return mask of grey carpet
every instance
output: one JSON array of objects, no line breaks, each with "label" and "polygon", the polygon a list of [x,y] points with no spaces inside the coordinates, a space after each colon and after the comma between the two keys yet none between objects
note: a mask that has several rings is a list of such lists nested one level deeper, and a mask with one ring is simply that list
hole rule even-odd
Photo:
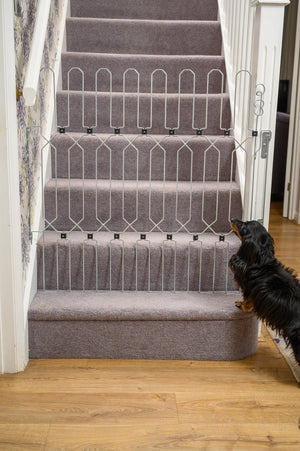
[{"label": "grey carpet", "polygon": [[[38,285],[40,289],[53,290],[84,290],[110,290],[150,290],[157,291],[161,290],[196,291],[235,291],[235,284],[231,274],[228,270],[228,261],[232,254],[238,249],[239,243],[237,238],[232,235],[228,236],[224,242],[212,233],[205,233],[196,240],[189,234],[181,233],[169,240],[165,234],[155,233],[147,235],[145,240],[141,239],[140,234],[129,232],[120,235],[119,239],[113,239],[113,234],[109,232],[103,232],[93,233],[92,239],[82,232],[72,232],[67,234],[65,238],[60,238],[59,234],[47,231],[38,245]],[[232,310],[237,309],[232,305]],[[124,265],[124,277],[122,270]]]},{"label": "grey carpet", "polygon": [[150,3],[149,0],[126,0],[126,2],[117,0],[84,0],[71,0],[71,12],[73,17],[98,17],[114,19],[118,18],[129,19],[173,20],[216,20],[218,12],[217,3],[215,0],[189,0],[185,2],[181,0],[169,0],[163,3],[159,0],[152,0]]},{"label": "grey carpet", "polygon": [[113,133],[115,128],[120,128],[124,134],[141,133],[141,128],[148,128],[152,135],[167,134],[169,129],[179,129],[175,132],[184,135],[196,134],[192,127],[205,130],[205,134],[210,135],[224,134],[223,129],[230,128],[230,106],[228,94],[213,94],[206,95],[200,94],[195,96],[195,106],[193,110],[193,95],[184,94],[180,95],[180,111],[178,107],[178,94],[169,94],[166,102],[164,94],[152,94],[152,116],[151,112],[151,96],[147,94],[140,94],[128,93],[124,96],[120,93],[113,93],[111,104],[109,93],[101,93],[85,92],[83,97],[79,91],[57,92],[57,103],[58,113],[57,117],[58,125],[66,128],[68,132],[86,132],[87,127],[91,127],[95,133]]},{"label": "grey carpet", "polygon": [[186,226],[187,230],[192,233],[201,233],[206,230],[208,224],[213,231],[220,234],[229,232],[230,228],[228,218],[241,216],[241,204],[240,193],[236,182],[204,182],[180,182],[160,181],[108,180],[59,179],[61,180],[50,180],[45,187],[45,195],[46,219],[53,229],[65,231],[69,231],[73,229],[90,231],[99,229],[104,221],[109,230],[119,232],[128,230],[141,232],[160,231],[172,233],[185,230],[182,225]]},{"label": "grey carpet", "polygon": [[203,21],[167,20],[163,21],[149,20],[110,19],[88,18],[69,18],[66,23],[67,29],[67,46],[69,51],[83,52],[108,53],[151,54],[159,55],[163,54],[170,55],[219,55],[221,52],[221,34],[220,23],[216,21]]},{"label": "grey carpet", "polygon": [[37,245],[37,270],[38,292],[29,309],[29,345],[31,358],[117,358],[231,360],[244,358],[255,353],[257,346],[257,320],[255,315],[242,313],[233,304],[239,297],[228,264],[229,258],[238,249],[239,241],[230,231],[230,217],[242,217],[242,203],[236,176],[236,155],[234,138],[230,134],[231,115],[229,97],[225,91],[226,77],[216,0],[156,0],[149,2],[145,0],[71,0],[72,17],[67,20],[67,48],[62,57],[62,89],[57,94],[57,125],[61,128],[51,139],[52,178],[46,182],[43,201],[46,231],[39,234]]},{"label": "grey carpet", "polygon": [[108,294],[72,292],[38,293],[32,305],[30,316],[30,346],[32,358],[93,358],[158,359],[235,360],[244,358],[256,352],[257,340],[253,340],[253,335],[257,335],[257,322],[254,314],[246,314],[232,308],[236,295],[197,294],[151,293],[125,293],[113,292]]},{"label": "grey carpet", "polygon": [[[222,93],[222,83],[225,87],[225,66],[224,57],[219,55],[177,55],[117,54],[66,52],[62,54],[62,67],[63,89],[81,90],[83,81],[85,91],[95,91],[95,75],[99,68],[108,69],[112,75],[112,88],[114,92],[123,91],[123,73],[130,69],[134,69],[140,73],[140,92],[150,92],[151,84],[151,73],[159,69],[153,76],[153,92],[165,92],[165,73],[167,73],[167,93],[178,93],[179,81],[179,76],[181,72],[181,93],[193,93],[193,71],[195,75],[195,89],[197,93]],[[97,74],[98,91],[110,91],[109,72],[102,70]],[[126,92],[137,92],[137,73],[131,70],[126,73]],[[74,67],[79,67],[81,71],[72,69]],[[209,84],[207,87],[207,77],[209,73]],[[68,82],[68,71],[71,71],[69,75],[69,85]]]},{"label": "grey carpet", "polygon": [[133,135],[90,135],[78,133],[58,134],[53,137],[51,145],[52,155],[52,173],[55,178],[88,179],[108,179],[111,172],[112,180],[123,180],[123,162],[126,180],[136,180],[138,175],[138,180],[169,181],[204,181],[214,181],[219,180],[223,182],[234,180],[236,164],[235,143],[233,138],[224,136],[172,136],[150,135],[141,136]]}]

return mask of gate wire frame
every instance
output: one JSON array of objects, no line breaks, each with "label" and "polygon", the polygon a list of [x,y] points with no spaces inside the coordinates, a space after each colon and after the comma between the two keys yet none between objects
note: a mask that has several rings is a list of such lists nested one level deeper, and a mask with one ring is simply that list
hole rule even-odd
[{"label": "gate wire frame", "polygon": [[[265,93],[265,86],[262,84],[256,84],[256,100],[254,105],[255,111],[255,127],[257,131],[258,129],[260,120],[264,113],[264,107],[265,103],[263,97]],[[258,155],[261,150],[262,146],[262,137],[260,134],[260,139],[255,141],[255,146],[253,154],[252,178],[252,184],[254,181],[256,164]],[[253,215],[253,207],[254,189],[252,189],[251,210],[250,214],[252,219]],[[267,178],[265,173],[264,190],[264,196],[263,205],[265,205],[266,188],[266,184]]]},{"label": "gate wire frame", "polygon": [[[57,290],[59,290],[59,285],[60,287],[59,280],[59,242],[63,242],[62,241],[67,243],[68,250],[67,255],[68,253],[68,269],[69,267],[68,274],[68,288],[71,292],[72,282],[72,258],[71,253],[72,255],[71,247],[71,243],[70,239],[61,237],[62,238],[57,239],[56,242],[56,280]],[[44,281],[45,279],[45,273],[44,275]],[[45,271],[45,268],[42,269]]]},{"label": "gate wire frame", "polygon": [[115,234],[115,237],[111,240],[110,241],[109,251],[110,255],[109,264],[109,291],[112,291],[112,243],[116,242],[117,241],[122,244],[121,245],[121,291],[125,291],[124,288],[124,282],[125,284],[124,277],[124,240],[119,238],[118,234]]},{"label": "gate wire frame", "polygon": [[203,242],[198,240],[198,235],[194,235],[193,240],[189,241],[188,252],[188,261],[187,280],[187,292],[190,292],[190,268],[191,264],[190,262],[191,246],[193,245],[200,244],[199,253],[199,275],[198,288],[198,292],[201,292],[201,288],[202,264],[202,258]]},{"label": "gate wire frame", "polygon": [[[99,138],[98,135],[93,135],[99,140],[100,144],[96,149],[95,152],[95,178],[96,182],[95,193],[95,199],[96,219],[99,223],[100,224],[97,230],[95,231],[99,232],[103,227],[105,230],[109,230],[106,226],[106,225],[111,219],[111,204],[112,204],[111,200],[112,188],[111,184],[112,178],[112,152],[111,148],[106,144],[107,137],[104,141]],[[109,188],[109,215],[107,219],[103,222],[100,218],[98,212],[98,152],[102,147],[106,148],[109,152],[109,183],[110,181]]]},{"label": "gate wire frame", "polygon": [[136,269],[135,267],[136,274],[135,272],[136,280],[135,290],[137,293],[138,289],[138,247],[142,245],[138,243],[144,243],[142,242],[148,243],[148,259],[147,257],[148,263],[148,287],[147,291],[150,292],[151,290],[151,241],[148,239],[146,239],[146,234],[141,234],[141,238],[140,239],[136,241]]},{"label": "gate wire frame", "polygon": [[[178,230],[172,232],[172,239],[159,227],[165,218],[166,150],[162,144],[176,130],[180,130],[181,104],[181,86],[183,73],[192,73],[192,120],[191,129],[201,135],[208,127],[208,105],[210,77],[214,72],[221,76],[220,118],[219,123],[221,132],[234,131],[237,114],[237,81],[242,75],[249,76],[249,87],[247,107],[247,127],[249,134],[240,143],[233,137],[235,147],[231,155],[230,185],[228,218],[230,222],[234,162],[238,151],[242,151],[246,157],[247,151],[245,147],[249,140],[254,138],[253,175],[255,171],[255,161],[261,148],[261,143],[250,127],[252,92],[252,74],[247,70],[240,70],[236,75],[236,80],[232,126],[229,130],[223,127],[224,75],[219,69],[212,69],[207,75],[207,81],[204,122],[202,127],[195,126],[196,74],[190,69],[184,69],[178,74],[177,123],[175,127],[168,124],[168,74],[162,69],[155,69],[150,76],[150,104],[149,125],[140,123],[140,74],[135,68],[128,68],[123,74],[122,109],[122,123],[113,124],[112,113],[113,106],[112,73],[108,68],[99,68],[95,74],[95,122],[88,125],[85,121],[85,86],[84,71],[79,67],[72,67],[67,74],[67,123],[58,124],[56,111],[55,74],[51,68],[43,67],[41,73],[48,70],[52,74],[55,111],[56,128],[63,130],[70,128],[70,73],[77,71],[81,74],[82,127],[88,129],[98,128],[98,75],[105,72],[109,77],[110,126],[112,133],[103,139],[97,134],[91,133],[100,143],[95,152],[95,180],[96,220],[100,224],[96,232],[103,230],[116,234],[109,244],[109,291],[112,291],[112,246],[116,241],[121,243],[121,290],[125,291],[125,264],[124,241],[119,235],[130,228],[135,232],[134,224],[138,217],[139,183],[139,150],[135,143],[140,134],[131,139],[125,135],[121,137],[129,142],[123,149],[122,188],[122,218],[126,225],[125,229],[117,232],[110,229],[108,225],[112,215],[112,150],[108,142],[115,136],[113,130],[126,128],[126,75],[131,72],[137,76],[137,129],[145,131],[146,138],[152,139],[153,143],[149,153],[149,220],[153,226],[150,230],[146,231],[147,235],[155,230],[161,231],[167,235],[167,239],[162,241],[162,292],[165,287],[165,267],[164,269],[166,243],[174,243],[174,258],[173,263],[174,293],[176,289],[177,244],[173,236],[182,231],[198,238],[188,241],[187,284],[186,292],[190,291],[191,248],[197,244],[199,251],[199,292],[201,292],[202,274],[202,261],[203,241],[198,239],[208,230],[216,236],[226,237],[232,231],[223,233],[217,232],[212,227],[218,219],[219,186],[220,178],[220,150],[217,145],[222,136],[211,137],[203,135],[209,144],[204,153],[202,205],[201,218],[206,227],[196,234],[187,228],[191,219],[193,172],[193,150],[189,144],[197,136],[191,136],[185,140],[179,135],[175,135],[172,139],[178,139],[181,145],[176,154],[176,195],[175,218],[179,226]],[[65,234],[79,229],[83,233],[88,233],[80,225],[85,219],[84,185],[85,181],[85,148],[79,143],[86,134],[84,133],[77,139],[68,134],[73,143],[68,149],[68,218],[73,224],[70,230],[59,231],[54,225],[58,215],[57,158],[57,149],[53,143],[54,135],[48,139],[40,133],[45,142],[41,149],[41,158],[42,216],[45,226],[37,230],[31,228],[31,207],[29,203],[29,226],[30,240],[35,233],[37,243],[40,234],[42,243],[42,279],[43,289],[46,290],[45,261],[45,232],[49,230]],[[207,153],[212,149],[218,154],[217,175],[217,189],[215,219],[209,223],[204,219],[206,165]],[[82,155],[82,216],[78,221],[71,216],[71,150],[76,147],[80,148]],[[136,184],[135,217],[133,221],[127,220],[125,216],[125,154],[130,147],[136,150]],[[147,133],[153,126],[153,104],[154,76],[157,72],[164,75],[164,128],[170,133],[160,139]],[[179,175],[179,162],[180,152],[186,148],[190,154],[190,186],[188,216],[183,222],[178,217]],[[98,210],[98,152],[104,150],[109,151],[109,213],[106,219],[101,219]],[[163,152],[163,197],[161,218],[156,222],[152,216],[152,167],[153,153],[157,149]],[[44,153],[49,152],[52,148],[54,155],[55,202],[55,217],[50,221],[46,218],[44,192],[43,188],[45,183]],[[95,287],[96,291],[108,291],[99,289],[98,241],[94,238],[83,240],[82,248],[83,256],[83,273],[82,288],[85,292],[85,248],[87,241],[95,242]],[[256,97],[253,114],[256,131],[260,119],[264,112],[264,85],[258,84],[256,88]],[[71,257],[71,240],[65,237],[56,240],[56,272],[57,290],[60,290],[59,275],[59,244],[63,241],[68,243],[69,272],[68,276],[69,290],[72,290]],[[136,240],[136,264],[135,289],[138,290],[138,249],[142,240],[148,243],[148,291],[151,291],[151,238]],[[30,165],[30,134],[34,128],[42,130],[40,125],[34,125],[26,128],[28,163],[29,196],[31,200]],[[212,291],[215,290],[217,245],[221,242],[216,241],[214,246],[213,283]],[[226,265],[225,292],[228,286],[228,265]],[[229,243],[226,241],[227,263],[229,260]],[[248,158],[245,158],[247,170]]]},{"label": "gate wire frame", "polygon": [[[85,217],[85,193],[84,189],[85,185],[85,175],[84,164],[85,160],[84,155],[85,157],[85,152],[84,148],[80,145],[79,145],[77,140],[77,142],[73,144],[69,149],[68,147],[68,218],[74,225],[71,230],[71,231],[76,229],[78,227],[82,232],[84,231],[80,225],[83,221]],[[75,145],[81,149],[82,157],[81,159],[82,163],[82,217],[77,221],[71,217],[71,183],[70,166],[71,168],[70,159],[70,152]],[[57,204],[56,207],[57,209]]]},{"label": "gate wire frame", "polygon": [[[86,270],[85,265],[85,248],[87,245],[87,243],[92,242],[96,244],[93,246],[95,250],[95,291],[98,291],[99,282],[98,277],[98,241],[93,238],[93,234],[87,234],[87,237],[83,242],[82,265],[82,276],[83,278],[82,283],[83,291],[85,291],[85,274]],[[91,237],[88,236],[91,235]]]}]

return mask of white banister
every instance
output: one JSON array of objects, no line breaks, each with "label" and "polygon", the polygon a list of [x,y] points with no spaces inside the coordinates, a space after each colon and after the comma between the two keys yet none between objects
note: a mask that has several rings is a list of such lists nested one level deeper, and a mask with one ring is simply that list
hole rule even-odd
[{"label": "white banister", "polygon": [[[253,11],[250,7],[250,0],[239,0],[237,3],[236,0],[219,0],[219,9],[223,40],[224,52],[226,67],[228,87],[229,90],[232,112],[234,107],[233,105],[235,90],[235,76],[240,69],[250,70],[251,50],[253,20]],[[241,101],[243,101],[243,96],[241,96]],[[237,120],[239,120],[239,116],[238,114]],[[243,92],[242,86],[240,89]]]},{"label": "white banister", "polygon": [[23,98],[24,96],[26,106],[33,106],[35,102],[38,89],[39,78],[41,65],[46,34],[51,0],[40,0],[38,6],[36,18],[29,59],[27,67],[25,80],[23,90]]},{"label": "white banister", "polygon": [[254,217],[263,218],[266,228],[269,222],[273,162],[274,144],[279,84],[282,41],[284,18],[284,9],[286,5],[290,3],[289,0],[256,0],[251,3],[255,10],[252,55],[252,70],[256,80],[265,85],[264,113],[261,117],[260,130],[270,130],[272,135],[269,147],[269,154],[267,159],[260,158],[260,154],[257,160],[257,168],[254,175],[254,190],[253,211]]},{"label": "white banister", "polygon": [[[249,164],[245,165],[242,160],[243,154],[237,150],[238,176],[242,192],[245,196],[244,213],[246,219],[250,218],[263,220],[264,225],[268,227],[270,204],[274,141],[276,120],[282,39],[285,6],[291,2],[287,0],[225,0],[218,0],[228,84],[231,106],[234,118],[234,135],[238,142],[242,142],[255,129],[258,133],[258,137],[246,145]],[[247,94],[249,85],[248,72],[251,79],[252,92],[251,109],[255,100],[256,85],[264,86],[262,107],[263,113],[255,122],[248,124],[248,111],[249,107]],[[267,130],[271,132],[271,139],[267,158],[262,158],[261,151],[261,132]],[[247,71],[239,79],[235,80],[236,74],[243,70]]]}]

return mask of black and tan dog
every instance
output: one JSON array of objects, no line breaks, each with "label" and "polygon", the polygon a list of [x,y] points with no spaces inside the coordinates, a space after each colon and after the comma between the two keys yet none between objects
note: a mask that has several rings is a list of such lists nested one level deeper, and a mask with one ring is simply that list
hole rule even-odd
[{"label": "black and tan dog", "polygon": [[236,302],[237,306],[246,312],[255,311],[258,317],[273,329],[278,331],[288,342],[293,350],[296,360],[300,365],[300,284],[292,270],[283,266],[274,256],[274,245],[273,238],[259,222],[255,221],[243,222],[232,218],[231,223],[232,228],[241,241],[241,245],[237,253],[231,257],[229,265],[234,274],[234,278],[243,294],[243,301]]}]

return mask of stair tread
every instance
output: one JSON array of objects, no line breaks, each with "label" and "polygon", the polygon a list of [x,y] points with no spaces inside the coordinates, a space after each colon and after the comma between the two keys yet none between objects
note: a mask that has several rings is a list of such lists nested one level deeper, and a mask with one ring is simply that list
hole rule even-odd
[{"label": "stair tread", "polygon": [[107,292],[85,291],[39,291],[30,306],[29,315],[29,320],[45,321],[96,320],[100,321],[115,320],[155,321],[190,320],[214,321],[223,320],[239,320],[248,319],[250,314],[243,312],[235,306],[235,301],[240,298],[239,292],[224,293],[224,292],[205,293],[189,292],[141,292],[137,291],[127,292],[113,291]]},{"label": "stair tread", "polygon": [[199,19],[197,20],[206,19],[212,20],[217,19],[218,6],[216,0],[190,0],[186,3],[181,0],[172,0],[168,6],[163,2],[144,0],[134,1],[136,0],[126,0],[126,2],[117,0],[96,0],[86,0],[83,2],[80,0],[72,0],[71,5],[71,12],[73,17],[97,17],[132,18],[141,18],[150,17],[158,20],[166,18]]}]

